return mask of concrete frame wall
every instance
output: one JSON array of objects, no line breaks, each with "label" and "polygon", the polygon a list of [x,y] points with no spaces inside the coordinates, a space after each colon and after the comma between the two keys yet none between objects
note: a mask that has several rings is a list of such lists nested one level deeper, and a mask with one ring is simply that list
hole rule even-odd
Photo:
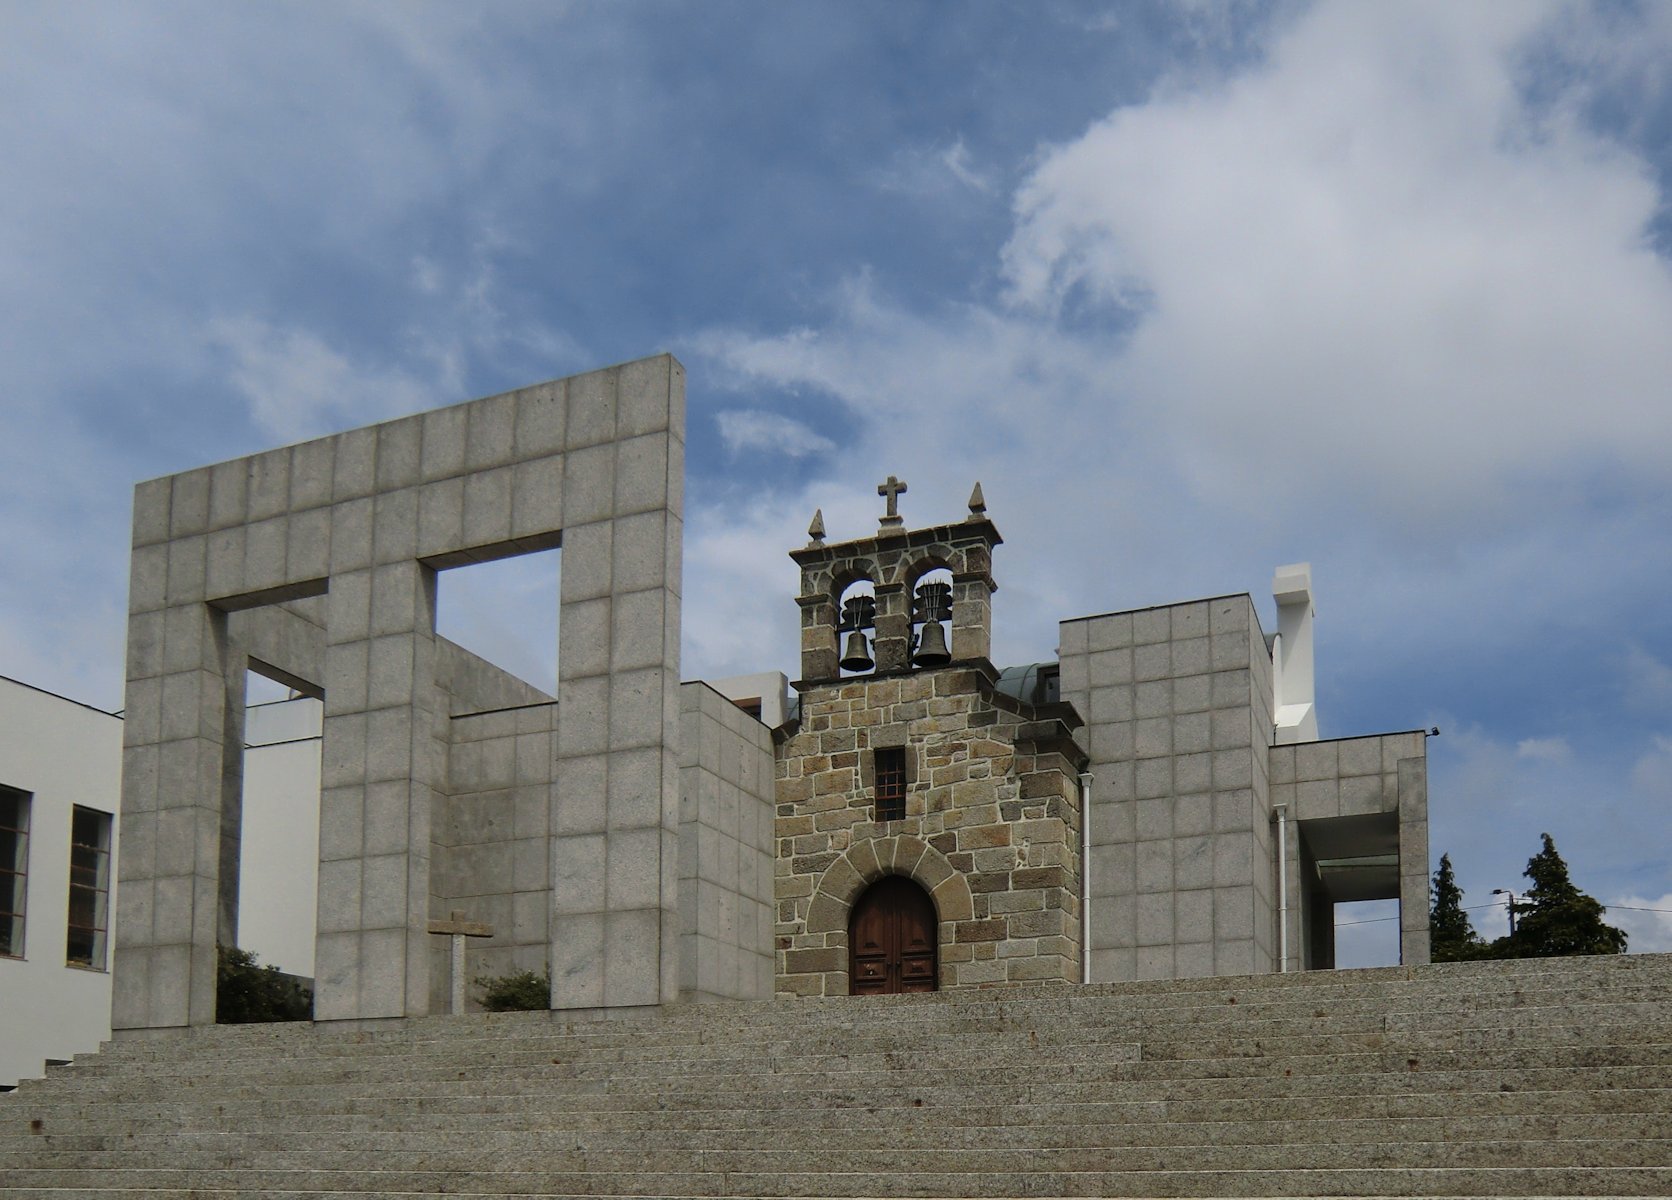
[{"label": "concrete frame wall", "polygon": [[1289,908],[1295,923],[1291,926],[1289,970],[1302,970],[1304,948],[1312,941],[1312,910],[1302,886],[1301,835],[1306,821],[1385,814],[1397,823],[1399,863],[1400,959],[1402,966],[1429,962],[1429,897],[1426,735],[1421,730],[1275,746],[1271,752],[1271,802],[1289,806]]},{"label": "concrete frame wall", "polygon": [[681,686],[679,895],[680,915],[680,996],[687,1000],[768,999],[773,991],[775,763],[771,729],[705,682],[687,682]]},{"label": "concrete frame wall", "polygon": [[1250,973],[1271,970],[1271,835],[1265,791],[1265,756],[1271,740],[1269,658],[1251,600],[1245,594],[1062,622],[1060,647],[1061,695],[1087,717],[1085,735],[1092,775],[1091,882],[1092,977],[1094,982]]},{"label": "concrete frame wall", "polygon": [[659,1003],[677,994],[677,702],[684,431],[683,368],[665,355],[142,483],[135,490],[122,810],[125,828],[145,850],[125,860],[112,1010],[119,1031],[213,1023],[216,944],[236,903],[222,825],[233,829],[243,661],[228,633],[229,613],[324,595],[326,649],[316,1006],[317,1019],[399,1018],[428,1012],[432,821],[447,784],[448,702],[436,679],[435,570],[563,545],[559,695],[567,706],[555,749],[551,786],[553,1007]]}]

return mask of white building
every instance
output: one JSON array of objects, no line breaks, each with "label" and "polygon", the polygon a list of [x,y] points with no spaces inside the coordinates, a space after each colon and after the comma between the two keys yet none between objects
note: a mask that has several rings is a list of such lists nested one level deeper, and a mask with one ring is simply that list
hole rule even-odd
[{"label": "white building", "polygon": [[[110,944],[116,887],[122,728],[121,717],[0,676],[0,1090],[42,1072],[44,1064],[93,1050],[110,1036]],[[321,703],[304,697],[251,704],[246,723],[244,822],[240,860],[247,903],[241,913],[239,942],[262,962],[304,977],[313,974]]]},{"label": "white building", "polygon": [[121,768],[122,720],[114,715],[0,676],[0,1029],[0,1087],[42,1073],[43,1063],[93,1049],[109,1035],[111,991],[109,934],[117,873],[115,825]]}]

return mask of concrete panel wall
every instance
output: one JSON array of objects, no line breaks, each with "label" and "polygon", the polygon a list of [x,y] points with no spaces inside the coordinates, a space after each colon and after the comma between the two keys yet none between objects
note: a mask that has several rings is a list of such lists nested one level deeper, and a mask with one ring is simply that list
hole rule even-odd
[{"label": "concrete panel wall", "polygon": [[[494,930],[492,937],[467,941],[467,976],[500,975],[519,970],[543,971],[550,961],[550,915],[552,899],[549,841],[550,784],[559,717],[558,704],[547,703],[452,718],[448,789],[436,852],[435,893],[431,913],[437,920],[461,910],[467,920],[490,923]],[[445,937],[432,940],[432,1007],[445,1012],[450,985],[449,943]]]},{"label": "concrete panel wall", "polygon": [[556,776],[551,814],[554,894],[552,938],[554,1008],[656,1004],[674,1001],[678,990],[677,850],[679,799],[677,754],[684,434],[684,369],[665,356],[567,380],[562,501],[564,534],[559,635],[559,699],[564,709],[556,746]]},{"label": "concrete panel wall", "polygon": [[773,741],[768,727],[705,683],[693,682],[681,686],[679,907],[680,911],[680,997],[687,1000],[768,999],[773,991],[774,772]]},{"label": "concrete panel wall", "polygon": [[159,850],[138,869],[148,909],[129,918],[134,936],[117,954],[115,1010],[119,1029],[163,1028],[212,1022],[218,908],[238,858],[227,859],[223,823],[234,803],[242,661],[227,635],[228,613],[325,594],[324,710],[316,1014],[321,1019],[402,1017],[428,1011],[431,824],[445,812],[449,703],[436,678],[435,570],[564,545],[559,683],[570,714],[560,728],[551,794],[553,878],[578,880],[553,897],[554,1003],[563,1006],[653,1003],[676,995],[677,688],[683,455],[683,369],[666,355],[140,484],[135,493],[123,806]]},{"label": "concrete panel wall", "polygon": [[1270,739],[1269,661],[1261,678],[1255,665],[1266,653],[1251,601],[1242,595],[1063,622],[1061,629],[1061,694],[1087,717],[1086,740],[1093,775],[1091,886],[1092,966],[1095,981],[1243,973],[1267,969],[1268,903],[1261,895],[1269,835],[1263,792],[1264,753]]}]

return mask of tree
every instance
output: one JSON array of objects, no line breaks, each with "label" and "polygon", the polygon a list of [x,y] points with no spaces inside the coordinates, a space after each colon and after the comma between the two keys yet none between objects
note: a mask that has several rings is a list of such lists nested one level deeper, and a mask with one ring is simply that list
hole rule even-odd
[{"label": "tree", "polygon": [[483,989],[480,999],[486,1011],[544,1011],[551,1007],[551,980],[549,963],[542,975],[529,970],[517,971],[500,976],[479,976],[472,981]]},{"label": "tree", "polygon": [[1466,960],[1482,957],[1486,950],[1486,944],[1475,930],[1462,906],[1463,890],[1456,884],[1448,853],[1443,855],[1431,882],[1430,936],[1432,960],[1437,962]]},{"label": "tree", "polygon": [[218,1023],[254,1023],[311,1020],[313,998],[311,990],[295,977],[281,973],[276,966],[259,966],[253,953],[235,947],[219,945],[218,952],[216,1019]]},{"label": "tree", "polygon": [[1551,835],[1543,833],[1543,850],[1530,859],[1524,874],[1533,884],[1517,906],[1518,917],[1514,934],[1493,943],[1493,956],[1522,958],[1624,953],[1627,942],[1627,933],[1602,921],[1607,908],[1572,884],[1566,864],[1557,851]]}]

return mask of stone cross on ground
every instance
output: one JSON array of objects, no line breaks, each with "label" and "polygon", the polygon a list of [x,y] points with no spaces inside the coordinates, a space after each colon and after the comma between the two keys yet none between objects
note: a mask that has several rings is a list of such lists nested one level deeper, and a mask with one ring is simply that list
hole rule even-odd
[{"label": "stone cross on ground", "polygon": [[466,940],[471,937],[492,937],[495,931],[492,925],[466,920],[463,910],[451,910],[449,920],[430,920],[427,931],[434,935],[449,935],[451,939],[451,993],[450,1012],[456,1015],[464,1012],[466,995],[465,951]]},{"label": "stone cross on ground", "polygon": [[887,511],[880,524],[889,528],[903,526],[903,521],[898,512],[898,496],[909,491],[906,482],[899,480],[892,473],[885,483],[878,485],[877,493],[887,498]]}]

